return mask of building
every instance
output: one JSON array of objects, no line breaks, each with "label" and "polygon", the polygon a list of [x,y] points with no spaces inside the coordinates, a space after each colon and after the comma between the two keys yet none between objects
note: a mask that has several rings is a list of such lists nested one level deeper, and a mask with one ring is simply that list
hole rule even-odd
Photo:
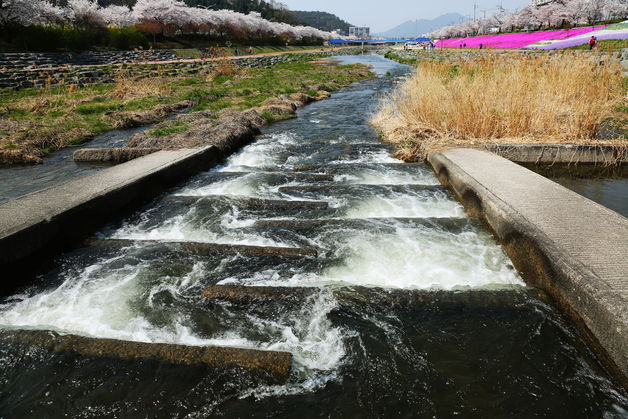
[{"label": "building", "polygon": [[359,39],[368,39],[370,36],[370,28],[368,27],[350,27],[349,30],[349,36],[353,36]]}]

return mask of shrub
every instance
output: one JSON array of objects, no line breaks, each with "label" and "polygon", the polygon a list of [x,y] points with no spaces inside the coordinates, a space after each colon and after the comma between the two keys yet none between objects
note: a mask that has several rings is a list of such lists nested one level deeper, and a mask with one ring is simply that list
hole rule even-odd
[{"label": "shrub", "polygon": [[88,28],[63,27],[59,26],[32,26],[26,27],[11,25],[0,29],[0,51],[78,51],[94,49],[113,49],[126,50],[141,47],[148,47],[147,37],[135,28],[104,28],[100,27]]}]

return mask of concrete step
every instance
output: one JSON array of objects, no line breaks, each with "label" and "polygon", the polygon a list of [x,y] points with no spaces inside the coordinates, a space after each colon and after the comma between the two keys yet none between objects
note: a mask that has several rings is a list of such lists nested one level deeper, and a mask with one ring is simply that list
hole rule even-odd
[{"label": "concrete step", "polygon": [[217,301],[222,301],[237,305],[248,305],[255,302],[259,303],[278,302],[284,303],[291,302],[301,302],[319,291],[319,288],[297,287],[250,286],[230,285],[212,285],[204,288],[201,295],[208,300]]},{"label": "concrete step", "polygon": [[[457,307],[502,309],[514,309],[527,300],[531,299],[536,300],[549,301],[548,296],[542,291],[536,288],[516,286],[490,290],[467,290],[463,291],[390,289],[353,286],[336,288],[330,291],[339,304],[339,310],[350,310],[357,305],[386,306],[406,306],[427,309],[431,307],[438,307],[439,309]],[[307,299],[321,292],[327,292],[315,287],[248,286],[236,285],[213,285],[203,289],[202,293],[203,297],[213,302],[227,302],[236,306],[248,307],[252,304],[267,304],[272,303],[287,304],[302,303]]]},{"label": "concrete step", "polygon": [[185,195],[176,195],[178,196],[166,197],[165,200],[174,201],[190,205],[196,204],[200,201],[213,201],[222,199],[231,201],[239,206],[257,209],[271,209],[275,210],[288,209],[327,209],[329,206],[328,202],[322,201],[287,200],[277,200],[254,198],[243,198],[219,195],[206,197],[191,196]]},{"label": "concrete step", "polygon": [[108,247],[126,247],[135,245],[150,246],[164,246],[176,251],[180,251],[188,254],[206,256],[239,254],[244,256],[257,257],[298,258],[315,258],[319,255],[315,249],[305,248],[271,247],[273,246],[256,246],[192,242],[178,242],[143,240],[108,239],[89,239],[86,244],[91,246]]},{"label": "concrete step", "polygon": [[3,339],[22,344],[43,348],[53,352],[72,353],[82,356],[97,358],[114,358],[130,361],[150,360],[172,364],[193,366],[202,365],[217,369],[245,368],[269,383],[283,383],[289,378],[292,362],[292,356],[289,352],[267,351],[227,347],[205,346],[190,346],[173,344],[137,342],[95,338],[72,335],[63,335],[52,331],[20,330],[1,330],[0,335]]},{"label": "concrete step", "polygon": [[238,177],[250,175],[272,176],[283,177],[298,181],[325,182],[334,180],[334,176],[329,174],[303,173],[298,173],[278,171],[241,172],[230,172],[226,171],[224,172],[215,172],[214,176],[209,176],[219,178]]},{"label": "concrete step", "polygon": [[290,194],[299,193],[320,193],[324,194],[355,193],[364,192],[378,194],[389,192],[399,193],[410,192],[443,192],[447,190],[445,187],[438,185],[424,185],[418,184],[396,185],[383,185],[361,184],[352,184],[348,185],[318,185],[296,186],[289,186],[281,187],[277,190],[282,193]]},{"label": "concrete step", "polygon": [[347,163],[324,165],[299,165],[292,167],[292,170],[296,172],[308,172],[312,171],[314,172],[333,173],[361,169],[370,169],[379,167],[384,168],[398,169],[407,168],[419,169],[420,168],[426,168],[426,165],[422,163],[405,163],[400,161],[399,163],[374,163],[370,164],[362,163]]},{"label": "concrete step", "polygon": [[393,231],[400,225],[416,226],[418,227],[442,229],[453,233],[467,231],[471,228],[475,228],[480,227],[480,222],[476,219],[451,217],[453,218],[351,218],[345,219],[337,218],[309,220],[305,219],[269,219],[257,220],[254,224],[254,228],[265,229],[282,229],[302,232],[310,230],[318,230],[332,227],[358,229],[376,229],[386,231]]}]

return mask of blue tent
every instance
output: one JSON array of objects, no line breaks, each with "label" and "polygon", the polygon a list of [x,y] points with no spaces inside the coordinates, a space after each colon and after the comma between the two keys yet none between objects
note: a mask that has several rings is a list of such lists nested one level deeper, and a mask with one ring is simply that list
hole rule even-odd
[{"label": "blue tent", "polygon": [[360,44],[364,43],[366,44],[387,43],[401,43],[408,42],[408,40],[402,40],[404,39],[398,40],[349,40],[339,39],[336,39],[328,41],[329,44]]},{"label": "blue tent", "polygon": [[329,44],[360,44],[364,43],[368,44],[385,43],[394,43],[417,42],[428,42],[432,40],[429,38],[422,37],[414,39],[406,40],[402,39],[380,40],[354,40],[336,39],[328,41]]}]

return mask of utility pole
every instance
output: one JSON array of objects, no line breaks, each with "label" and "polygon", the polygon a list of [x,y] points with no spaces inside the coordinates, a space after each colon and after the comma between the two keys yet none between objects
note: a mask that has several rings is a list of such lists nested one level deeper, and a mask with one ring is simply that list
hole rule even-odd
[{"label": "utility pole", "polygon": [[474,10],[473,15],[473,20],[476,21],[476,14],[478,7],[477,1],[476,3],[475,1],[473,6]]}]

